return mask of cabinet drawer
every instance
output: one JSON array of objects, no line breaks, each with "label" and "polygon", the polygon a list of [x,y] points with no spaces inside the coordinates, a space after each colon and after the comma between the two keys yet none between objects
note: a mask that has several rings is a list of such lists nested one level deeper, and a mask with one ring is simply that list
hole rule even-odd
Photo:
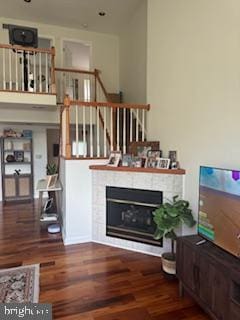
[{"label": "cabinet drawer", "polygon": [[31,184],[30,177],[21,177],[21,175],[18,179],[19,196],[21,197],[30,196],[31,194]]},{"label": "cabinet drawer", "polygon": [[17,193],[16,179],[13,175],[13,177],[5,177],[4,180],[4,184],[3,182],[4,188],[4,192],[5,198],[11,198],[16,197]]}]

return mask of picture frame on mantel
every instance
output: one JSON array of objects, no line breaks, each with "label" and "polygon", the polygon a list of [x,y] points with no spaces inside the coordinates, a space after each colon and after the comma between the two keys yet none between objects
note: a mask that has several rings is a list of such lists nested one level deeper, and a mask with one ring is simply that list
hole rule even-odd
[{"label": "picture frame on mantel", "polygon": [[158,141],[139,141],[137,142],[131,142],[129,146],[129,153],[133,154],[134,156],[143,157],[147,157],[147,153],[150,151],[160,150],[160,142]]},{"label": "picture frame on mantel", "polygon": [[169,169],[170,165],[170,159],[168,158],[157,158],[157,166],[155,166],[159,169]]},{"label": "picture frame on mantel", "polygon": [[110,154],[107,164],[107,166],[116,167],[118,167],[121,159],[121,152],[116,151],[112,151]]}]

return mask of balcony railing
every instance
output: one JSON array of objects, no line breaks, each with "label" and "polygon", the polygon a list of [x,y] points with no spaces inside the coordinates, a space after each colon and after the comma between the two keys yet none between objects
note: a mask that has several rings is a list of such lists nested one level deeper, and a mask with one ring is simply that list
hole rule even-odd
[{"label": "balcony railing", "polygon": [[[64,105],[61,112],[61,155],[67,159],[78,158],[98,158],[107,157],[110,151],[114,150],[126,153],[130,142],[137,141],[145,141],[146,112],[150,109],[150,105],[142,105],[106,102],[88,102],[76,100],[71,100],[67,95],[64,100]],[[134,117],[137,112],[138,118]]]},{"label": "balcony railing", "polygon": [[0,66],[0,91],[23,92],[28,92],[42,94],[56,94],[55,73],[55,48],[47,49],[41,49],[29,48],[4,44],[0,44]]},{"label": "balcony railing", "polygon": [[107,157],[110,151],[114,150],[126,153],[131,142],[138,141],[145,141],[146,137],[146,118],[149,105],[145,105],[113,103],[105,88],[101,79],[99,70],[89,71],[61,68],[55,68],[55,49],[36,49],[2,44],[0,47],[0,91],[5,92],[11,92],[47,94],[57,94],[57,101],[61,106],[61,155],[67,158],[96,158]]}]

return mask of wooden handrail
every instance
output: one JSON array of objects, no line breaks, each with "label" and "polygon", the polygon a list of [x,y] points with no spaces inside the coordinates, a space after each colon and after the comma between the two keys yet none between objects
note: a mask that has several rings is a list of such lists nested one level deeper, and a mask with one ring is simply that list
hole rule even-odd
[{"label": "wooden handrail", "polygon": [[[100,110],[99,111],[98,113],[100,121],[103,129],[104,127],[104,119]],[[109,145],[111,145],[111,140],[110,135],[107,129],[106,131],[106,137]]]},{"label": "wooden handrail", "polygon": [[29,51],[39,53],[47,53],[52,54],[52,48],[49,49],[45,48],[36,48],[20,46],[14,45],[4,44],[0,44],[0,48],[9,49],[11,49],[21,51]]},{"label": "wooden handrail", "polygon": [[110,98],[105,88],[101,79],[99,75],[99,70],[95,69],[95,73],[97,81],[98,81],[103,92],[105,96],[107,101],[110,102],[111,99]]},{"label": "wooden handrail", "polygon": [[54,69],[56,70],[54,71],[59,72],[74,73],[85,74],[95,75],[95,72],[82,70],[77,69],[65,68],[60,68],[58,67]]},{"label": "wooden handrail", "polygon": [[121,103],[103,102],[87,102],[75,100],[70,100],[70,105],[76,106],[76,105],[80,106],[89,107],[105,107],[117,109],[117,108],[122,109],[141,109],[149,111],[150,109],[150,104],[144,105],[146,104],[137,104]]},{"label": "wooden handrail", "polygon": [[[95,102],[97,102],[97,82],[99,82],[99,84],[104,94],[107,101],[110,102],[110,98],[104,86],[99,74],[100,74],[100,71],[97,69],[94,70],[95,76]],[[99,116],[102,127],[103,129],[104,127],[104,120],[100,110],[99,111]],[[110,146],[111,146],[111,140],[110,135],[108,131],[108,129],[106,129],[106,132],[107,140]],[[115,112],[113,114],[113,123],[115,124],[114,120]],[[113,142],[113,145],[115,149],[115,142]],[[115,125],[113,125],[114,127],[115,129]]]},{"label": "wooden handrail", "polygon": [[94,71],[94,100],[96,103],[97,99],[97,79],[98,81],[97,77],[98,71],[96,68]]}]

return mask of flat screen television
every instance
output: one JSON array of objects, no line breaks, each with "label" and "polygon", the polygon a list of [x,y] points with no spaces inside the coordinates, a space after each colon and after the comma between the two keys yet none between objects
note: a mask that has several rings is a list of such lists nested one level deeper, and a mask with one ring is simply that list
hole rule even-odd
[{"label": "flat screen television", "polygon": [[9,35],[9,40],[10,44],[15,45],[20,45],[26,47],[30,47],[37,48],[38,46],[38,30],[35,28],[26,27],[22,26],[12,25],[8,25]]},{"label": "flat screen television", "polygon": [[198,226],[198,232],[201,236],[234,255],[240,258],[240,171],[201,166],[200,168],[199,183],[199,203]]}]

